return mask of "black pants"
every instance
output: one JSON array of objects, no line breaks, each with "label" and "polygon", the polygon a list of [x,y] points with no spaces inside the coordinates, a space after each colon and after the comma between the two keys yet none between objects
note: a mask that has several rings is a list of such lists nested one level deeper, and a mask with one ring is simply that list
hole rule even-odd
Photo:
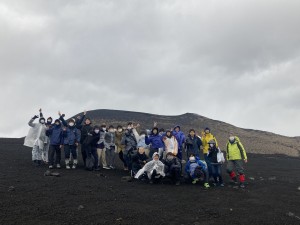
[{"label": "black pants", "polygon": [[126,161],[124,160],[123,151],[120,151],[119,153],[119,157],[122,162],[124,165],[124,167],[127,167]]},{"label": "black pants", "polygon": [[176,182],[180,180],[181,172],[180,168],[172,168],[169,172],[168,174],[172,181]]},{"label": "black pants", "polygon": [[81,151],[82,157],[84,164],[85,167],[86,165],[87,152],[90,152],[89,146],[90,148],[90,146],[86,144],[82,144],[81,147]]},{"label": "black pants", "polygon": [[55,164],[60,164],[61,158],[61,152],[60,145],[50,145],[49,152],[49,161],[50,165],[52,165],[53,167],[54,163],[54,154],[56,155],[55,162]]},{"label": "black pants", "polygon": [[151,180],[156,183],[158,183],[161,179],[162,178],[160,174],[159,175],[155,169],[154,168],[152,175],[151,176]]}]

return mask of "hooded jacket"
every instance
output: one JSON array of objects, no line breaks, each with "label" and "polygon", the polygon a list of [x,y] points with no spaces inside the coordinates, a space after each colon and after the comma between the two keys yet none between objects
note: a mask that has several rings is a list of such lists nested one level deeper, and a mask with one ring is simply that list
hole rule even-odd
[{"label": "hooded jacket", "polygon": [[181,164],[179,159],[175,156],[170,160],[166,157],[166,159],[164,161],[165,169],[165,173],[169,173],[170,172],[174,169],[182,170],[181,169]]},{"label": "hooded jacket", "polygon": [[196,167],[199,166],[204,170],[207,170],[207,167],[205,163],[201,161],[197,156],[195,162],[191,162],[190,160],[188,161],[185,167],[185,171],[188,175],[189,174],[193,173]]},{"label": "hooded jacket", "polygon": [[156,155],[160,155],[158,153],[154,153],[152,159],[153,157],[153,160],[145,164],[145,166],[141,169],[138,172],[135,176],[136,180],[137,179],[145,172],[146,172],[149,179],[151,179],[151,175],[152,175],[154,169],[156,170],[157,174],[159,174],[164,177],[165,176],[164,169],[164,164],[159,160],[154,160],[154,158]]},{"label": "hooded jacket", "polygon": [[[178,149],[182,149],[182,146],[185,142],[185,137],[184,133],[180,130],[181,129],[179,125],[175,126],[172,133],[177,140],[178,144]],[[178,132],[174,129],[179,128],[179,130]]]},{"label": "hooded jacket", "polygon": [[203,152],[205,154],[209,153],[208,152],[209,146],[208,142],[211,140],[214,140],[216,144],[217,149],[218,147],[218,143],[215,137],[210,133],[207,133],[209,134],[205,134],[202,138]]},{"label": "hooded jacket", "polygon": [[66,131],[63,131],[64,143],[64,145],[74,145],[76,143],[80,143],[80,139],[81,137],[79,129],[78,130],[75,126],[73,127],[67,127]]},{"label": "hooded jacket", "polygon": [[178,153],[178,142],[176,138],[172,135],[170,136],[172,137],[164,136],[163,139],[165,150],[166,154],[167,153],[171,152],[172,153],[176,156]]},{"label": "hooded jacket", "polygon": [[28,124],[31,127],[24,141],[24,146],[31,147],[35,146],[35,145],[39,146],[40,149],[43,149],[44,147],[45,142],[47,141],[46,132],[46,128],[45,124],[37,123],[33,123],[35,119],[31,119]]},{"label": "hooded jacket", "polygon": [[50,139],[50,145],[62,145],[63,143],[63,130],[61,126],[62,125],[57,125],[56,124],[52,125],[46,132],[46,134]]},{"label": "hooded jacket", "polygon": [[226,156],[227,160],[238,160],[247,159],[247,155],[245,150],[240,140],[236,135],[235,138],[235,139],[233,143],[232,144],[229,140],[227,143],[226,149],[227,153]]},{"label": "hooded jacket", "polygon": [[193,137],[190,135],[189,134],[185,142],[186,146],[185,144],[187,150],[189,153],[193,153],[199,155],[200,151],[200,146],[201,148],[202,143],[201,139],[197,136],[196,135]]},{"label": "hooded jacket", "polygon": [[122,138],[121,143],[123,145],[125,145],[125,149],[124,153],[127,154],[129,150],[133,150],[136,149],[137,145],[137,141],[135,135],[134,135],[132,130],[129,130],[127,129],[124,134]]},{"label": "hooded jacket", "polygon": [[[151,133],[150,135],[145,137],[145,142],[147,145],[151,145],[151,148],[156,149],[163,148],[164,146],[162,139],[162,137],[159,133],[158,130],[159,132],[158,128],[154,127],[156,128],[153,128]],[[156,129],[157,130],[157,134],[155,134],[152,132]]]}]

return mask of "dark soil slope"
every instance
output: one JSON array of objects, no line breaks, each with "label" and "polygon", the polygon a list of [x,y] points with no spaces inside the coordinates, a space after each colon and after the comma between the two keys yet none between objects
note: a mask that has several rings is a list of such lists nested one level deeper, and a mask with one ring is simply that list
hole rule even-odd
[{"label": "dark soil slope", "polygon": [[45,225],[56,224],[86,224],[93,225],[97,224],[118,225],[147,224],[155,225],[186,224],[274,224],[283,225],[300,224],[300,178],[299,174],[300,168],[300,158],[292,158],[280,155],[262,155],[250,154],[246,173],[249,183],[246,189],[236,189],[228,184],[228,177],[224,174],[227,185],[223,188],[212,188],[205,190],[199,185],[183,184],[178,187],[168,183],[153,185],[137,182],[122,181],[122,177],[129,175],[120,169],[112,171],[89,172],[82,169],[67,171],[63,169],[55,171],[62,173],[60,177],[45,177],[46,166],[34,167],[31,163],[31,149],[22,146],[23,139],[0,139],[0,224],[6,225],[13,224],[41,224]]}]

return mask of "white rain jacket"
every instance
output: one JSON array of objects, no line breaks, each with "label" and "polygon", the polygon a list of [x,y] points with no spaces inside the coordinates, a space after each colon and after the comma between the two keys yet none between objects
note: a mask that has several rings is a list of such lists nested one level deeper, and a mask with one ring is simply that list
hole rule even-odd
[{"label": "white rain jacket", "polygon": [[[146,163],[144,167],[138,171],[138,172],[135,176],[136,180],[137,179],[145,172],[146,172],[149,179],[151,179],[151,175],[152,175],[154,169],[156,170],[157,174],[159,174],[164,177],[165,176],[164,169],[164,164],[159,160],[157,161],[153,159],[152,161]],[[155,154],[156,155],[158,155],[158,153],[154,153],[153,156],[154,159]]]},{"label": "white rain jacket", "polygon": [[31,119],[28,124],[31,127],[26,137],[25,136],[24,146],[32,147],[35,146],[39,146],[40,150],[44,148],[44,144],[47,143],[46,128],[47,127],[43,124],[39,123],[33,123],[34,119]]}]

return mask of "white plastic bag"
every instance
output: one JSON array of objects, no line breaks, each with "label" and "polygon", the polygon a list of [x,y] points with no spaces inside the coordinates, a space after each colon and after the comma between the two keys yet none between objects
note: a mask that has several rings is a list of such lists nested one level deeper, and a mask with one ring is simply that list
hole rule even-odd
[{"label": "white plastic bag", "polygon": [[219,152],[217,154],[217,159],[218,163],[224,163],[225,162],[225,158],[223,153],[219,148]]}]

